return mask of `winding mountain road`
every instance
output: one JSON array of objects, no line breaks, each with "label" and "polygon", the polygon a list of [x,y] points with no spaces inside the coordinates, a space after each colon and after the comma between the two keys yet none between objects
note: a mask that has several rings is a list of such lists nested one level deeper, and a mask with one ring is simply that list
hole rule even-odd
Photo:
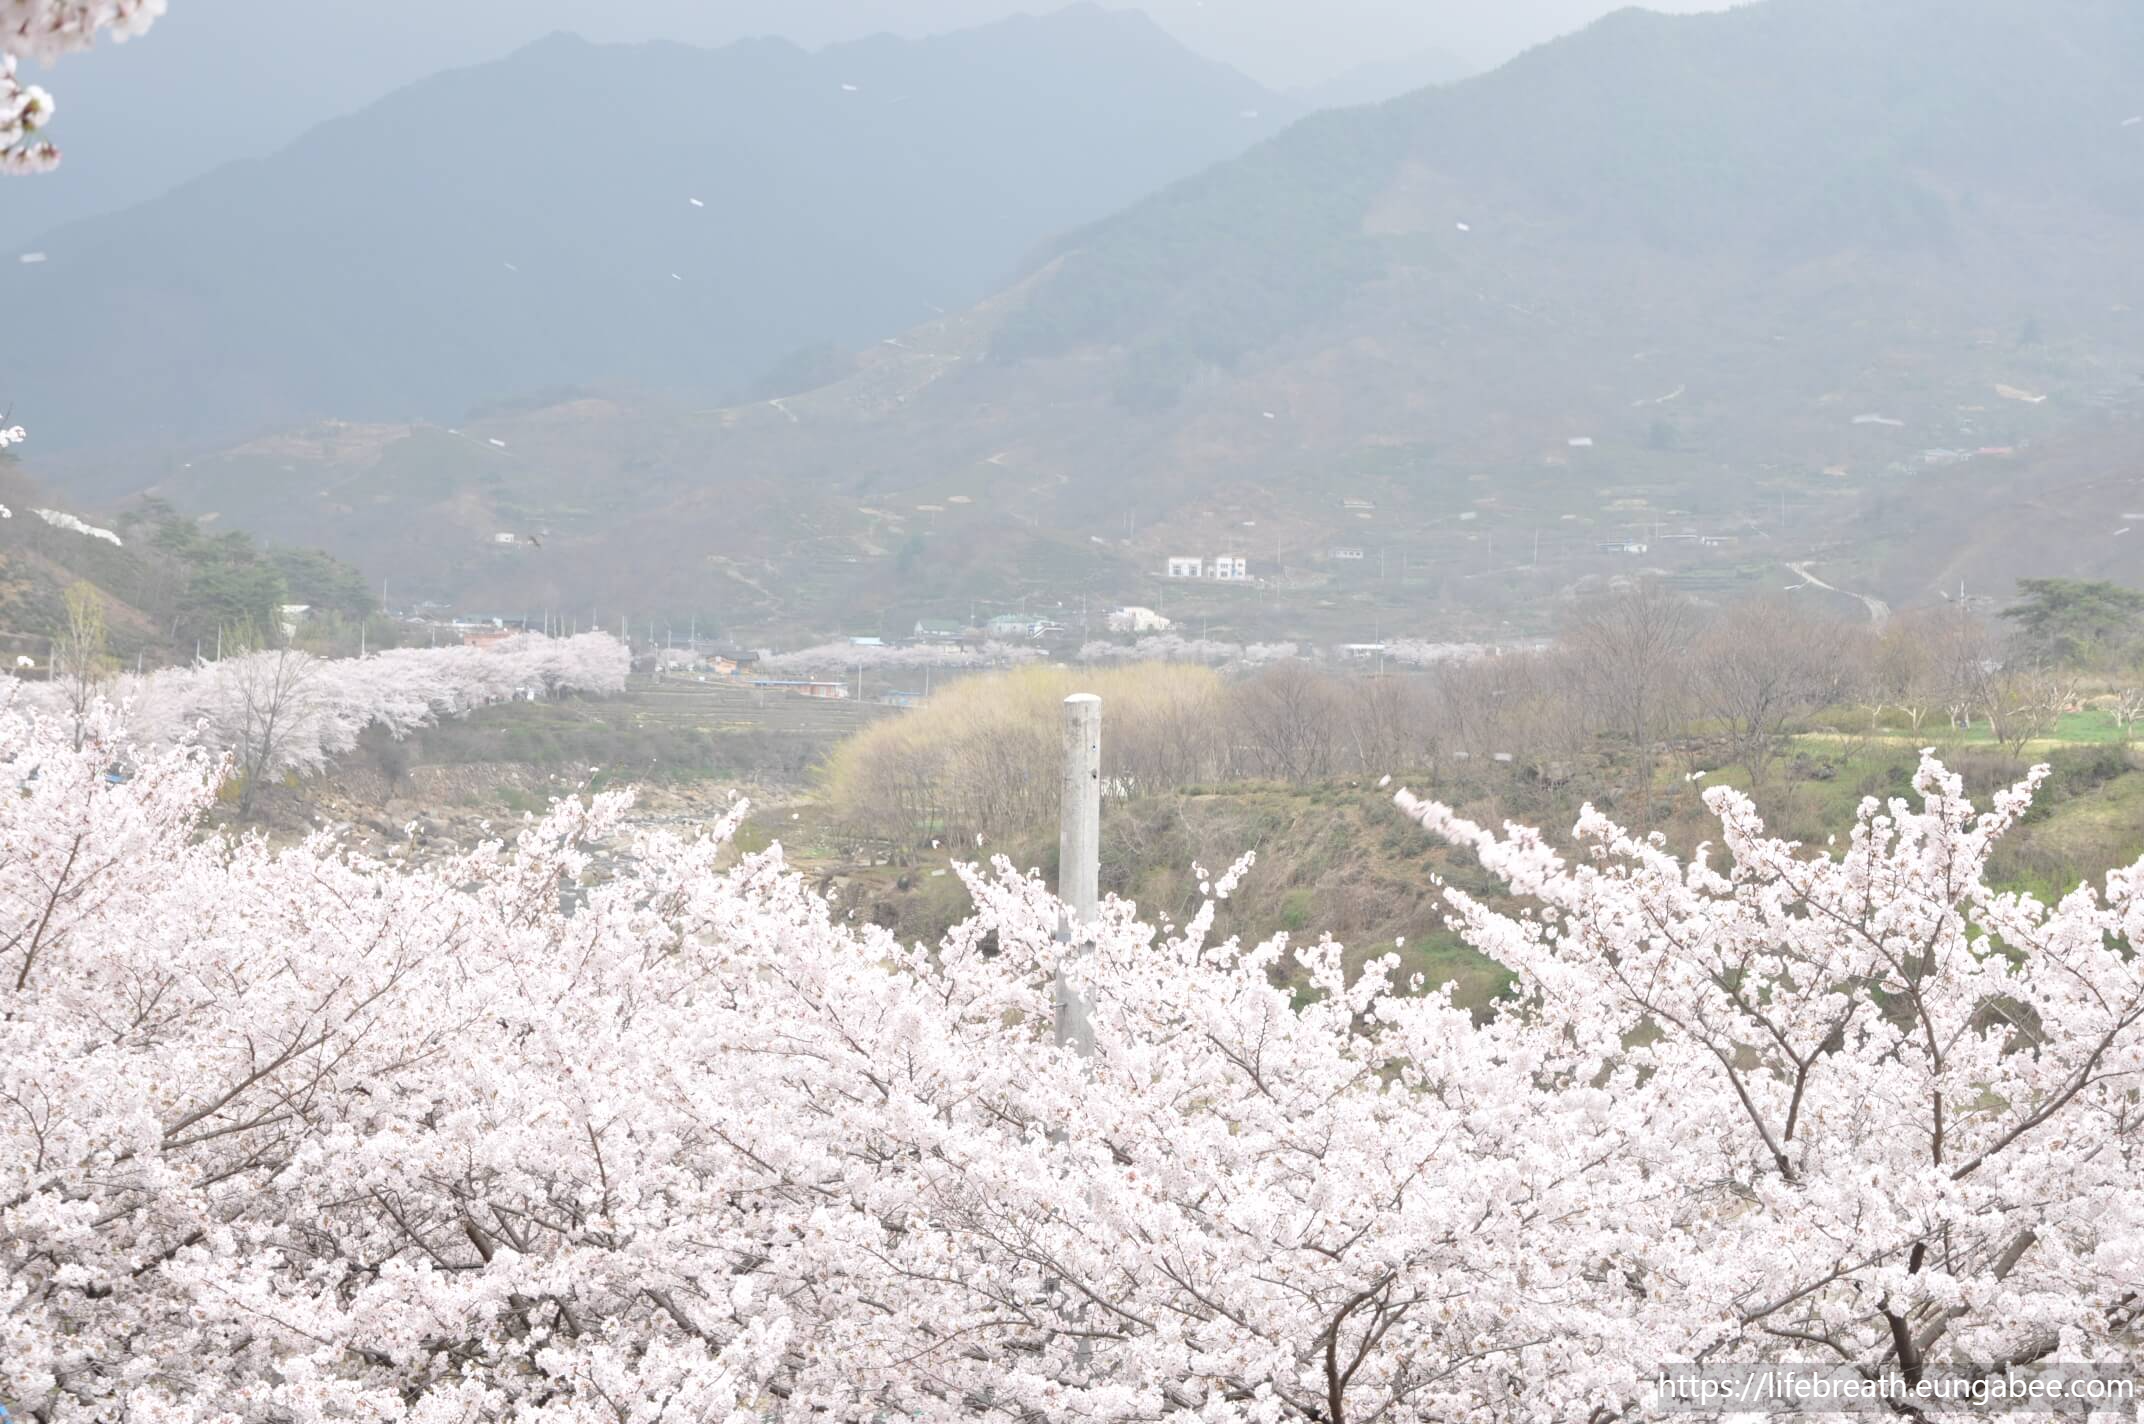
[{"label": "winding mountain road", "polygon": [[1812,572],[1809,563],[1790,563],[1785,566],[1809,584],[1822,589],[1854,598],[1861,602],[1869,612],[1873,625],[1880,628],[1887,622],[1892,612],[1888,603],[1870,595],[1855,593],[1840,589],[1820,579]]}]

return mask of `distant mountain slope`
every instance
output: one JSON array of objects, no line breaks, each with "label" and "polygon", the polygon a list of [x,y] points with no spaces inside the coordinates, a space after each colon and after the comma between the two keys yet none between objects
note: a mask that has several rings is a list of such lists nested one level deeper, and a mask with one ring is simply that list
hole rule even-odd
[{"label": "distant mountain slope", "polygon": [[1317,84],[1292,90],[1289,95],[1308,109],[1342,108],[1384,102],[1421,89],[1452,83],[1479,73],[1478,67],[1445,48],[1433,48],[1405,56],[1362,64]]},{"label": "distant mountain slope", "polygon": [[[52,136],[68,153],[63,169],[32,184],[12,185],[0,204],[0,254],[67,223],[145,201],[226,161],[272,154],[313,126],[431,74],[493,59],[556,30],[573,31],[601,44],[661,39],[714,48],[758,35],[780,35],[810,49],[885,32],[914,37],[972,27],[1048,6],[1050,0],[566,0],[369,0],[359,3],[294,3],[290,0],[184,0],[141,45],[107,46],[30,77],[54,89],[60,115]],[[1139,0],[1134,4],[1193,49],[1277,87],[1303,86],[1379,57],[1417,53],[1435,40],[1477,57],[1501,56],[1573,28],[1612,0],[1504,0],[1481,6],[1412,6],[1389,0]]]},{"label": "distant mountain slope", "polygon": [[[2006,215],[1981,201],[2076,201],[2097,221],[2144,219],[2144,134],[2122,122],[2143,108],[2144,8],[2118,0],[2056,0],[2027,8],[1989,0],[1772,0],[1721,14],[1679,18],[1626,10],[1473,81],[1431,90],[1375,110],[1317,116],[1230,166],[1214,169],[1063,241],[1064,268],[1006,333],[1001,350],[1012,357],[1055,354],[1085,342],[1159,344],[1227,357],[1288,334],[1311,318],[1344,314],[1332,297],[1400,272],[1467,262],[1461,251],[1510,241],[1511,227],[1462,244],[1459,223],[1494,212],[1582,267],[1598,265],[1609,245],[1631,243],[1663,259],[1740,264],[1752,279],[1831,254],[1942,253]],[[1279,300],[1243,302],[1245,290],[1277,291]],[[2091,239],[2094,233],[2047,234],[2057,243]]]},{"label": "distant mountain slope", "polygon": [[[1723,14],[1679,19],[1628,11],[1487,75],[1377,106],[1314,115],[1270,141],[1048,246],[1019,284],[833,367],[819,389],[721,411],[566,407],[503,418],[478,440],[419,430],[395,437],[386,455],[341,437],[249,448],[163,477],[174,500],[360,557],[393,559],[410,585],[509,605],[596,587],[602,597],[826,624],[853,607],[966,606],[969,599],[1187,601],[1275,633],[1540,622],[1557,599],[1650,569],[1699,591],[1782,586],[1786,560],[1819,562],[1827,582],[1904,606],[1942,582],[2071,570],[2022,564],[2027,556],[2134,583],[2144,568],[2144,121],[2144,6],[2106,0],[1772,0]],[[1271,600],[1237,609],[1148,577],[1169,554],[1233,552],[1274,578]],[[364,464],[442,472],[409,507],[384,494]],[[480,548],[488,527],[549,529],[541,561]],[[2090,492],[2082,518],[2036,496],[2041,481]]]},{"label": "distant mountain slope", "polygon": [[705,51],[670,45],[604,48],[557,35],[497,63],[441,75],[315,131],[274,158],[229,166],[160,200],[47,235],[44,262],[0,268],[0,301],[14,326],[39,333],[41,359],[10,372],[10,397],[45,449],[87,442],[229,433],[309,415],[452,417],[483,398],[595,380],[623,380],[709,393],[738,388],[804,346],[872,341],[981,296],[1039,242],[1237,151],[1280,126],[1288,104],[1230,70],[1193,56],[1139,15],[1082,6],[919,42],[886,37],[809,53],[775,40]]}]

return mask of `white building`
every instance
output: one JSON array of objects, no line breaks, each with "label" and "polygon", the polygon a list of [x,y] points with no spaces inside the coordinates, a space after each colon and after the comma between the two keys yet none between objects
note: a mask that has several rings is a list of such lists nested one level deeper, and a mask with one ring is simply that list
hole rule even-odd
[{"label": "white building", "polygon": [[1248,560],[1241,557],[1224,555],[1213,559],[1210,563],[1197,556],[1170,556],[1166,563],[1166,576],[1173,579],[1195,579],[1208,578],[1220,581],[1248,581]]},{"label": "white building", "polygon": [[1107,626],[1111,632],[1145,633],[1167,632],[1173,625],[1172,621],[1152,609],[1139,606],[1127,606],[1113,611],[1108,617]]},{"label": "white building", "polygon": [[1366,553],[1361,547],[1337,547],[1331,550],[1330,557],[1335,560],[1348,561],[1360,561],[1364,559]]}]

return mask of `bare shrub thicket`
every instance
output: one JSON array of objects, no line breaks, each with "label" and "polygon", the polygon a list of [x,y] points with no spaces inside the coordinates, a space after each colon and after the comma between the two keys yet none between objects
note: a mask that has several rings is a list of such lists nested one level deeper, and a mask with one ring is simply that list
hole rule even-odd
[{"label": "bare shrub thicket", "polygon": [[1690,661],[1700,625],[1699,611],[1686,600],[1651,584],[1586,604],[1570,620],[1563,637],[1588,719],[1622,741],[1636,770],[1640,823],[1650,822],[1653,775],[1663,743],[1686,722],[1690,697]]},{"label": "bare shrub thicket", "polygon": [[1448,764],[1510,761],[1550,781],[1562,779],[1593,738],[1599,722],[1598,711],[1588,698],[1581,660],[1564,648],[1551,648],[1443,665],[1427,681],[1427,700],[1435,737],[1426,764],[1434,769]]},{"label": "bare shrub thicket", "polygon": [[1214,671],[1171,664],[1079,671],[1042,666],[965,680],[945,688],[915,714],[878,723],[836,749],[825,774],[832,801],[843,807],[853,832],[901,845],[939,838],[994,834],[1046,823],[1056,815],[1063,698],[1076,691],[1099,692],[1109,707],[1103,774],[1112,794],[1127,797],[1231,776],[1226,689]]},{"label": "bare shrub thicket", "polygon": [[876,724],[837,749],[825,772],[830,802],[844,807],[850,833],[899,847],[1030,830],[1055,818],[1062,698],[1075,691],[1096,691],[1108,705],[1103,746],[1105,784],[1112,799],[1131,800],[1206,784],[1248,781],[1297,783],[1512,763],[1517,771],[1551,781],[1566,778],[1592,736],[1568,655],[1551,649],[1444,663],[1430,672],[1373,676],[1298,661],[1276,664],[1234,682],[1209,669],[1155,663],[1098,669],[1028,668],[952,684],[916,713]]},{"label": "bare shrub thicket", "polygon": [[1346,703],[1341,688],[1321,670],[1302,662],[1279,664],[1260,672],[1234,689],[1232,729],[1239,740],[1236,751],[1238,769],[1258,778],[1294,782],[1317,780],[1332,775],[1336,755],[1341,748],[1340,723]]},{"label": "bare shrub thicket", "polygon": [[1290,659],[1236,674],[1155,662],[1086,669],[1030,668],[956,684],[911,717],[877,726],[842,748],[831,765],[836,803],[849,807],[858,832],[897,842],[1031,830],[1054,819],[1061,698],[1074,690],[1099,691],[1108,703],[1103,759],[1110,796],[1128,800],[1223,781],[1306,783],[1395,773],[1491,783],[1507,804],[1581,780],[1642,824],[1652,824],[1655,797],[1679,780],[1669,772],[1735,767],[1757,789],[1774,782],[1794,738],[1818,727],[1854,738],[1941,729],[1987,735],[2011,757],[2093,695],[2112,700],[2122,727],[2144,716],[2083,674],[1956,608],[1900,615],[1878,630],[1779,596],[1709,607],[1648,586],[1579,605],[1551,646],[1441,659],[1425,669],[1374,675],[1365,667]]},{"label": "bare shrub thicket", "polygon": [[1865,665],[1866,635],[1862,630],[1828,617],[1805,615],[1777,597],[1734,604],[1713,617],[1696,637],[1686,668],[1695,711],[1724,733],[1732,758],[1747,771],[1753,784],[1764,784],[1773,761],[1798,726],[1815,713],[1846,701]]}]

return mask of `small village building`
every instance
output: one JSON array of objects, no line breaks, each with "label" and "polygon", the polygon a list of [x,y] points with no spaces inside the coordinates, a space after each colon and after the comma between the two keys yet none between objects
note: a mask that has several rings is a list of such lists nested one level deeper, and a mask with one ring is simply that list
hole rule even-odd
[{"label": "small village building", "polygon": [[1330,557],[1337,561],[1362,561],[1365,557],[1365,551],[1360,547],[1350,546],[1334,547],[1330,552]]},{"label": "small village building", "polygon": [[914,624],[913,637],[917,642],[938,643],[960,642],[966,631],[965,626],[956,620],[925,618]]},{"label": "small village building", "polygon": [[811,680],[759,679],[751,684],[756,688],[782,691],[792,695],[815,700],[847,700],[850,695],[850,689],[846,683]]},{"label": "small village building", "polygon": [[755,651],[733,648],[717,648],[706,654],[706,661],[710,670],[725,676],[734,676],[748,672],[758,664],[761,656]]},{"label": "small village building", "polygon": [[1168,631],[1173,625],[1172,621],[1155,610],[1141,606],[1126,606],[1115,610],[1108,615],[1107,626],[1111,632],[1138,633],[1156,633]]},{"label": "small village building", "polygon": [[1199,556],[1172,556],[1167,559],[1166,576],[1172,579],[1197,579],[1204,576],[1204,560]]},{"label": "small village building", "polygon": [[1248,560],[1242,557],[1232,556],[1220,556],[1213,561],[1211,577],[1218,581],[1244,581],[1248,579]]}]

